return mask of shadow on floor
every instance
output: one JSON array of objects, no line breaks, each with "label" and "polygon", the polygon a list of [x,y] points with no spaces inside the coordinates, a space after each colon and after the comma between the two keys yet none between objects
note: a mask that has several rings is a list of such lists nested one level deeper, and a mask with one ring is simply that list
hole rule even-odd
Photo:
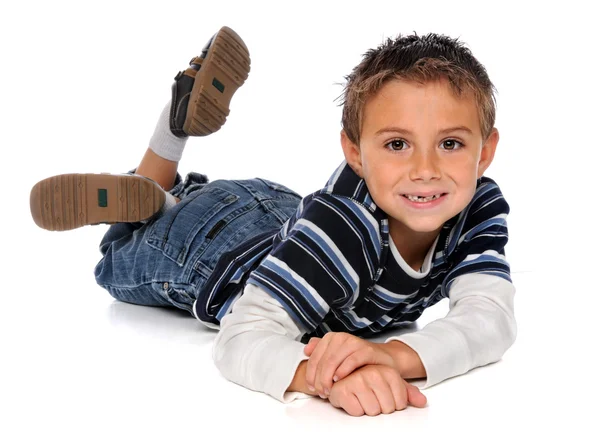
[{"label": "shadow on floor", "polygon": [[164,339],[181,343],[189,343],[200,346],[212,343],[217,334],[216,330],[207,327],[187,312],[175,308],[140,306],[117,301],[113,301],[107,308],[107,318],[113,327],[130,331],[134,333],[152,338]]}]

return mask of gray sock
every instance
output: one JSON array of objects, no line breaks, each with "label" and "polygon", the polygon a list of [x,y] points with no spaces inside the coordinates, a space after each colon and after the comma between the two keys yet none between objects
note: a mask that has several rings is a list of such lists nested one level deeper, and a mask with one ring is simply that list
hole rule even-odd
[{"label": "gray sock", "polygon": [[171,132],[169,122],[171,101],[169,101],[163,110],[156,125],[155,130],[149,142],[149,146],[157,155],[170,161],[179,162],[181,158],[188,137],[181,138],[176,136]]}]

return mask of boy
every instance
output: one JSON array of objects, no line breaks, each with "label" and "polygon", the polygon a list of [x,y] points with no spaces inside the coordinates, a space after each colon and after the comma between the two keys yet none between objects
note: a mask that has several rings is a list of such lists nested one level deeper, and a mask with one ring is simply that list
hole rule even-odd
[{"label": "boy", "polygon": [[[176,75],[171,102],[164,109],[139,167],[127,175],[64,175],[41,180],[31,191],[31,211],[36,224],[50,230],[67,230],[87,224],[112,223],[100,246],[103,257],[95,269],[96,281],[116,299],[144,305],[173,306],[188,310],[207,326],[219,329],[212,358],[225,378],[287,402],[303,395],[318,395],[352,415],[375,415],[427,404],[424,395],[405,379],[428,378],[425,387],[500,359],[517,337],[512,300],[515,292],[503,250],[508,238],[506,217],[510,209],[494,181],[482,175],[492,162],[499,137],[495,121],[494,88],[484,68],[460,42],[438,35],[398,37],[369,52],[347,78],[342,121],[341,143],[345,159],[323,188],[303,198],[290,189],[264,179],[220,180],[209,183],[205,175],[190,173],[183,182],[176,169],[188,136],[207,136],[224,125],[231,98],[248,76],[251,61],[245,44],[235,32],[224,26],[191,62],[189,69]],[[450,313],[417,332],[388,338],[385,343],[372,343],[364,338],[413,323],[426,308],[446,297],[450,299]]]}]

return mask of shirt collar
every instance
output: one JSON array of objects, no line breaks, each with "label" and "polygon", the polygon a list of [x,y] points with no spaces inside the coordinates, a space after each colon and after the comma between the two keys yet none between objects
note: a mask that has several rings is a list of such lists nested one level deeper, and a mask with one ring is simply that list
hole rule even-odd
[{"label": "shirt collar", "polygon": [[379,209],[371,197],[365,181],[355,173],[345,160],[344,160],[329,179],[323,192],[350,198],[362,205],[372,213],[385,215],[385,213]]}]

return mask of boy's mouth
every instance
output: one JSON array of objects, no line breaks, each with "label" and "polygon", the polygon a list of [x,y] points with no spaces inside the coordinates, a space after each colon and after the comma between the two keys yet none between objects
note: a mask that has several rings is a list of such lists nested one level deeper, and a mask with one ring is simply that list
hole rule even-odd
[{"label": "boy's mouth", "polygon": [[403,196],[411,201],[416,202],[423,202],[423,203],[432,201],[438,199],[444,195],[447,195],[444,193],[438,193],[440,194],[436,194],[429,196],[422,196],[407,194],[402,194]]}]

